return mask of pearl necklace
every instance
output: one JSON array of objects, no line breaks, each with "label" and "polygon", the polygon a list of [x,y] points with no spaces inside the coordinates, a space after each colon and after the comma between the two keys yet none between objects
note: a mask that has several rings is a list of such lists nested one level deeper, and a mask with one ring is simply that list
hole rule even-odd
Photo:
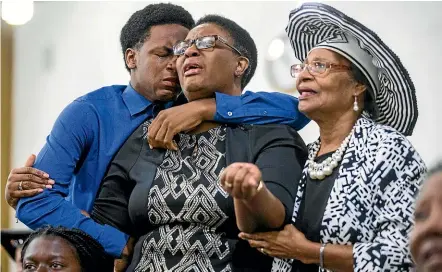
[{"label": "pearl necklace", "polygon": [[338,165],[338,164],[342,159],[343,155],[354,132],[355,128],[353,127],[351,131],[341,144],[341,146],[333,153],[331,157],[329,157],[321,163],[317,163],[314,161],[320,148],[320,139],[317,140],[313,145],[307,161],[308,167],[308,172],[311,179],[315,179],[322,180],[327,176],[331,175],[333,171]]}]

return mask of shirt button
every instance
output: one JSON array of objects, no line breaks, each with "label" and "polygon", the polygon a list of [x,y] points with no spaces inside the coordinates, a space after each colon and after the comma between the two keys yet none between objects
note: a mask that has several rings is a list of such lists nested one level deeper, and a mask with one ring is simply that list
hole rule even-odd
[{"label": "shirt button", "polygon": [[226,113],[229,115],[227,116],[232,116],[234,114],[230,111]]}]

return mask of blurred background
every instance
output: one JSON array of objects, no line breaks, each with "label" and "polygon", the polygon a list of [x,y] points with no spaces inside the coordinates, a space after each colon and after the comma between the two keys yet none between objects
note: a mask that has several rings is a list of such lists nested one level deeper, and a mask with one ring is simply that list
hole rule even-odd
[{"label": "blurred background", "polygon": [[[1,228],[25,229],[24,225],[15,221],[15,212],[4,202],[4,188],[10,168],[22,166],[31,153],[38,154],[55,120],[64,107],[77,97],[106,85],[129,83],[129,75],[125,69],[119,42],[120,30],[132,13],[153,2],[44,2],[2,1],[1,39]],[[442,146],[439,141],[442,134],[442,93],[439,86],[442,72],[442,18],[440,14],[442,2],[326,2],[364,24],[378,34],[393,50],[400,57],[415,83],[419,110],[419,116],[413,136],[409,138],[427,164],[432,166],[442,155]],[[290,10],[299,5],[300,1],[273,2],[255,1],[175,1],[191,12],[195,20],[206,14],[215,13],[223,15],[235,21],[250,32],[258,47],[259,59],[256,74],[246,89],[256,91],[279,91],[297,95],[294,89],[294,81],[289,74],[289,66],[296,62],[284,32]],[[299,132],[307,144],[319,136],[317,126],[312,123]],[[2,248],[1,271],[15,271],[12,262],[8,264],[8,258]],[[8,2],[17,5],[7,7]]]}]

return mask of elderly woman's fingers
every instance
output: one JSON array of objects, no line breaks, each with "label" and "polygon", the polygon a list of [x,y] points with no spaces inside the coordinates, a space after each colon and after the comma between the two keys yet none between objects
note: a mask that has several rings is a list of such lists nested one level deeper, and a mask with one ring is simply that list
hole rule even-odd
[{"label": "elderly woman's fingers", "polygon": [[240,238],[244,240],[255,240],[259,241],[268,239],[272,232],[259,232],[251,234],[251,233],[240,232],[238,236]]},{"label": "elderly woman's fingers", "polygon": [[269,243],[266,241],[250,240],[247,241],[252,248],[261,248],[268,249],[269,247]]}]

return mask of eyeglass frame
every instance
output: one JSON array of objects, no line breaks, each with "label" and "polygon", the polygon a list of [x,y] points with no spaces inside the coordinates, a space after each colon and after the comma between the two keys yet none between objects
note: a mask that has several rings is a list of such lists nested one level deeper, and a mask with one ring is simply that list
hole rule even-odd
[{"label": "eyeglass frame", "polygon": [[[331,62],[325,61],[314,61],[310,63],[305,63],[295,64],[290,67],[290,73],[293,78],[298,78],[300,73],[302,73],[307,67],[307,71],[313,76],[320,75],[325,75],[329,73],[332,69],[336,71],[342,70],[346,70],[351,71],[352,69],[350,66],[337,64]],[[313,75],[311,71],[312,67],[312,64],[316,64],[314,63],[324,63],[326,67],[324,72],[322,73],[315,73],[314,71]],[[299,72],[298,76],[295,76],[294,67],[296,66],[305,66],[301,68],[302,70],[303,71]]]},{"label": "eyeglass frame", "polygon": [[[227,46],[240,55],[240,56],[245,57],[238,49],[231,45],[229,45],[227,41],[222,37],[218,35],[205,35],[207,36],[202,36],[195,39],[192,39],[180,41],[176,43],[173,47],[173,54],[176,56],[180,56],[184,55],[186,50],[191,47],[195,44],[196,48],[199,50],[204,49],[215,48],[216,44],[216,41],[220,41]],[[215,39],[214,44],[212,47],[204,48],[198,48],[197,44],[196,46],[196,41],[203,38],[207,38],[205,37],[214,37]],[[182,54],[176,54],[175,52],[175,48],[179,43],[183,43],[181,42],[185,42],[189,43],[190,42],[189,46],[184,50]]]}]

